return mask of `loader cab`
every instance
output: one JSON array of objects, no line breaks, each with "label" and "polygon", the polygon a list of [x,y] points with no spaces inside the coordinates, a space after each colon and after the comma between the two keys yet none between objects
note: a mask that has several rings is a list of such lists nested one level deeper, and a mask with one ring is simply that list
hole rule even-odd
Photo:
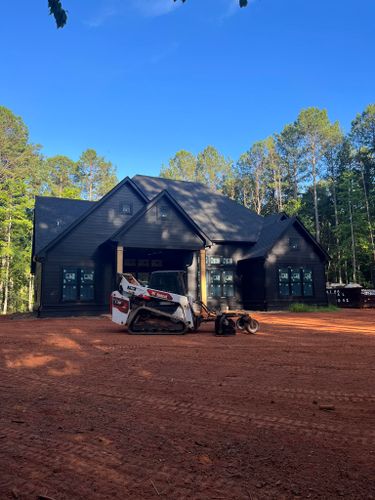
[{"label": "loader cab", "polygon": [[151,273],[150,281],[148,286],[153,289],[158,290],[169,292],[179,295],[185,296],[187,295],[186,276],[186,271],[170,270],[172,271],[156,271]]}]

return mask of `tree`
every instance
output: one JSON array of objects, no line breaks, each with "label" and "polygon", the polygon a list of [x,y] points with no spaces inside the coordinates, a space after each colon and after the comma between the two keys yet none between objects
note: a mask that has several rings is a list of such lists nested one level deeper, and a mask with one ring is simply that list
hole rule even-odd
[{"label": "tree", "polygon": [[278,153],[276,146],[275,138],[272,136],[266,138],[264,142],[267,154],[267,168],[269,177],[270,197],[268,203],[268,211],[272,212],[276,211],[281,213],[284,209],[284,191],[286,176],[285,177],[284,165]]},{"label": "tree", "polygon": [[161,177],[178,180],[193,181],[197,181],[197,158],[191,153],[182,149],[181,151],[177,152],[174,157],[169,160],[168,166],[163,166],[160,173]]},{"label": "tree", "polygon": [[213,190],[221,192],[225,189],[229,190],[233,172],[232,166],[233,162],[229,159],[227,159],[212,146],[208,146],[196,156],[189,152],[184,150],[177,152],[174,157],[169,160],[168,166],[162,166],[160,173],[161,177],[178,180],[182,180],[196,182],[201,182]]},{"label": "tree", "polygon": [[30,260],[26,258],[31,246],[32,208],[34,191],[33,179],[36,172],[40,171],[41,158],[38,152],[38,148],[28,143],[28,130],[21,118],[14,115],[11,111],[4,107],[0,107],[0,298],[1,312],[5,314],[9,309],[14,307],[16,297],[19,304],[23,299],[28,282],[30,280],[29,265]]},{"label": "tree", "polygon": [[[338,208],[338,198],[337,191],[341,176],[344,171],[350,168],[351,160],[351,147],[349,141],[342,136],[338,136],[336,142],[331,142],[325,153],[327,169],[326,177],[328,182],[329,198],[333,206],[333,226],[331,230],[335,243],[335,247],[331,253],[334,268],[336,272],[335,281],[341,283],[343,279],[342,268],[342,252],[339,234],[340,234],[340,228]],[[324,217],[326,218],[327,214],[325,212]]]},{"label": "tree", "polygon": [[375,104],[367,106],[363,113],[357,115],[351,126],[350,139],[354,147],[355,153],[355,160],[359,168],[360,173],[367,219],[368,229],[372,252],[373,261],[375,262],[375,239],[374,232],[375,196]]},{"label": "tree", "polygon": [[229,159],[226,159],[223,155],[219,153],[217,149],[212,146],[207,146],[203,151],[199,153],[197,157],[196,176],[196,180],[203,183],[212,190],[222,192],[225,180],[231,171],[233,162]]},{"label": "tree", "polygon": [[91,149],[88,149],[82,153],[78,162],[78,183],[81,189],[82,196],[90,201],[98,199],[108,192],[117,182],[116,172],[111,162],[107,161],[104,157],[98,156],[95,150]]},{"label": "tree", "polygon": [[47,171],[47,177],[45,190],[45,194],[49,194],[53,196],[71,198],[80,198],[80,186],[76,184],[79,177],[77,163],[65,156],[57,155],[58,156],[51,157],[46,160],[45,164]]},{"label": "tree", "polygon": [[60,28],[64,27],[67,21],[67,11],[65,10],[64,9],[60,0],[48,0],[48,3],[50,14],[54,16],[56,22],[57,28]]},{"label": "tree", "polygon": [[333,124],[329,121],[327,111],[316,108],[309,108],[300,112],[296,122],[301,138],[300,146],[301,152],[307,165],[310,178],[312,182],[314,211],[315,229],[315,235],[318,242],[320,241],[320,226],[317,187],[318,180],[324,173],[324,163],[325,153],[330,144],[333,144],[341,134],[340,128],[337,122]]},{"label": "tree", "polygon": [[281,133],[275,135],[276,150],[281,164],[284,175],[284,199],[283,210],[292,215],[296,214],[301,207],[301,198],[300,194],[302,190],[302,186],[307,176],[307,168],[306,163],[303,157],[303,151],[301,147],[301,136],[299,128],[293,123],[285,126]]},{"label": "tree", "polygon": [[267,195],[267,191],[269,187],[268,162],[268,155],[266,141],[259,141],[252,146],[247,152],[241,155],[237,163],[238,180],[241,186],[241,192],[240,199],[244,206],[253,209],[258,215],[263,212],[266,205]]},{"label": "tree", "polygon": [[[65,26],[67,21],[67,11],[64,9],[60,0],[48,0],[48,3],[50,14],[54,16],[56,22],[57,28],[61,28]],[[239,5],[241,8],[248,6],[248,0],[239,0]],[[181,0],[183,4],[187,0]],[[175,2],[179,0],[173,0]]]}]

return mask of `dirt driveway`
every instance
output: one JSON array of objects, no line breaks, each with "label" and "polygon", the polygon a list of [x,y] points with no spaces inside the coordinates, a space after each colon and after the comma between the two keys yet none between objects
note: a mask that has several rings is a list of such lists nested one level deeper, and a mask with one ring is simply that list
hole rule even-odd
[{"label": "dirt driveway", "polygon": [[106,318],[22,320],[0,319],[0,499],[36,499],[39,495],[56,499],[173,499],[342,498],[375,498],[375,310],[322,314],[258,314],[262,330],[255,336],[240,335],[230,338],[216,338],[208,331],[180,337],[126,335]]}]

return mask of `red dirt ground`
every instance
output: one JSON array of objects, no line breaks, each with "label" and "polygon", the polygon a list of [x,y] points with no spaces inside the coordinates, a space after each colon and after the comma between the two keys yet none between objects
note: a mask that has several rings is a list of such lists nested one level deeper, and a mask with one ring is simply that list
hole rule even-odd
[{"label": "red dirt ground", "polygon": [[214,337],[207,326],[201,333],[184,336],[129,336],[107,319],[0,319],[0,499],[36,499],[39,495],[56,499],[181,499],[346,498],[375,498],[375,310],[345,311],[335,313],[295,314],[257,314],[262,326],[259,334],[222,338]]}]

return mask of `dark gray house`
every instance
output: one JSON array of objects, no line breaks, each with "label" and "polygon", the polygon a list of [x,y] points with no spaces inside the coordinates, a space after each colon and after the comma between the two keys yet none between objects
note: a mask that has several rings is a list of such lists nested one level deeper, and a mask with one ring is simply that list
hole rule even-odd
[{"label": "dark gray house", "polygon": [[211,191],[202,184],[136,175],[132,179],[126,178],[97,202],[45,197],[37,197],[35,205],[32,262],[32,271],[35,275],[35,287],[36,309],[40,315],[96,314],[108,311],[110,294],[116,285],[117,272],[131,272],[142,282],[147,282],[152,271],[160,270],[185,269],[189,294],[214,307],[222,307],[270,310],[286,308],[293,301],[326,305],[325,278],[325,265],[329,256],[297,218],[279,214],[262,217],[224,196]]}]

